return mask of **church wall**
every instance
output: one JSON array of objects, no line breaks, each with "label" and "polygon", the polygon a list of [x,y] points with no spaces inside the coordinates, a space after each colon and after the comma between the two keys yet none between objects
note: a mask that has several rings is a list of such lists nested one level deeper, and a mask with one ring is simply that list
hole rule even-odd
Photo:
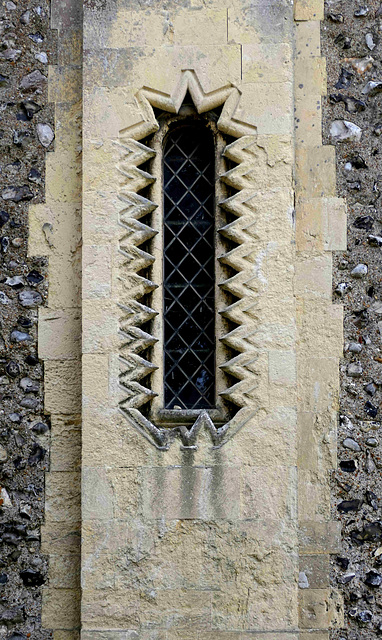
[{"label": "church wall", "polygon": [[50,465],[45,484],[45,516],[41,534],[42,548],[49,558],[49,578],[43,590],[42,626],[53,631],[53,637],[59,640],[76,640],[80,625],[80,506],[81,486],[80,482],[81,448],[81,278],[81,162],[82,142],[81,137],[82,115],[82,10],[75,1],[51,2],[50,26],[57,39],[57,64],[49,66],[48,83],[48,99],[54,110],[55,124],[55,150],[46,159],[46,190],[44,203],[31,206],[29,212],[29,254],[44,255],[48,258],[49,291],[46,306],[39,311],[38,338],[38,353],[44,364],[44,407],[51,420],[51,450]]},{"label": "church wall", "polygon": [[[292,28],[292,12],[286,4],[282,9],[280,28],[266,34],[264,43],[257,34],[266,20],[261,5],[253,7],[242,25],[242,3],[229,9],[221,3],[183,7],[176,3],[135,10],[121,2],[105,9],[87,8],[84,17],[84,293],[83,313],[87,334],[84,345],[83,393],[84,397],[83,431],[82,632],[85,638],[102,637],[107,629],[115,638],[137,633],[141,638],[213,637],[252,630],[268,631],[270,636],[297,629],[296,570],[296,439],[293,270],[286,266],[294,260],[292,215],[293,107],[291,51],[285,43]],[[247,322],[256,348],[256,365],[247,389],[256,414],[225,446],[214,448],[208,430],[200,430],[195,447],[184,447],[176,440],[168,450],[159,450],[133,429],[117,408],[124,395],[118,387],[118,303],[127,305],[133,293],[123,289],[123,280],[129,281],[129,272],[118,249],[122,231],[114,212],[123,189],[134,189],[128,176],[135,168],[126,151],[126,177],[116,174],[119,152],[116,142],[128,146],[127,138],[139,136],[133,126],[143,120],[134,96],[143,87],[177,101],[182,71],[192,69],[205,96],[232,84],[242,87],[242,96],[233,117],[247,126],[246,175],[249,190],[257,191],[256,176],[263,172],[263,195],[256,207],[274,211],[274,242],[266,242],[265,234],[272,235],[272,226],[249,229],[248,278],[253,280],[248,300],[253,312]],[[258,58],[281,64],[282,76],[269,75],[266,82],[259,76]],[[266,433],[270,428],[280,433],[276,467]],[[283,295],[279,324],[271,325],[272,301]],[[282,293],[276,271],[269,266],[278,253],[278,270],[285,270]],[[93,330],[95,319],[102,317],[103,330]],[[252,45],[257,55],[256,65],[251,64]],[[261,331],[252,316],[263,318]]]},{"label": "church wall", "polygon": [[[316,628],[323,638],[334,617],[341,623],[341,603],[329,594],[328,552],[336,547],[338,529],[330,524],[328,470],[333,466],[338,394],[338,362],[341,339],[342,314],[331,306],[331,250],[344,247],[344,205],[335,198],[334,148],[321,148],[320,119],[315,112],[325,89],[325,67],[318,50],[320,12],[307,3],[296,3],[294,17],[289,3],[226,7],[221,2],[204,7],[196,3],[184,7],[170,4],[134,9],[124,2],[102,7],[90,4],[84,15],[84,291],[83,448],[82,618],[85,637],[96,637],[113,628],[113,637],[138,632],[141,637],[215,636],[227,633],[267,632],[270,637]],[[135,148],[127,138],[142,140],[150,127],[150,106],[141,107],[145,98],[155,106],[176,104],[181,91],[180,74],[191,68],[205,97],[230,83],[239,86],[242,94],[233,119],[255,128],[245,157],[247,186],[256,194],[261,174],[262,193],[252,214],[256,220],[245,269],[251,279],[253,312],[248,321],[256,362],[248,403],[255,410],[245,426],[223,446],[211,449],[209,429],[199,431],[195,450],[173,443],[169,449],[157,447],[131,428],[116,406],[125,399],[118,386],[117,302],[126,304],[130,294],[121,285],[130,279],[133,266],[117,252],[122,232],[113,213],[124,190],[137,188]],[[296,584],[300,552],[302,568],[315,565],[324,577],[299,594]],[[293,85],[301,122],[296,148],[296,240],[293,217],[294,109]],[[320,322],[310,320],[327,316],[331,357],[323,357]],[[304,47],[301,61],[291,62],[295,28]],[[120,160],[117,142],[123,146],[124,173],[118,185],[115,167]],[[218,538],[228,552],[215,551]],[[143,99],[133,99],[144,87]],[[259,551],[242,552],[247,546]]]},{"label": "church wall", "polygon": [[[381,619],[379,588],[371,585],[370,578],[375,575],[377,583],[381,572],[377,551],[380,546],[380,533],[377,527],[372,536],[368,534],[380,519],[381,474],[380,467],[380,361],[381,329],[379,312],[380,298],[380,250],[373,238],[381,234],[379,189],[380,175],[380,148],[379,127],[381,98],[379,93],[367,93],[368,82],[379,79],[381,13],[380,2],[370,2],[364,11],[357,12],[359,7],[345,2],[332,2],[327,4],[326,18],[322,25],[322,46],[328,62],[328,93],[324,106],[324,140],[336,145],[337,193],[347,200],[348,208],[348,250],[336,253],[333,262],[333,299],[344,311],[344,342],[340,368],[341,387],[338,441],[338,467],[332,478],[332,501],[333,517],[341,523],[342,535],[341,551],[332,558],[332,581],[343,593],[345,604],[345,631],[333,631],[333,638],[362,639],[376,637],[380,631]],[[346,121],[360,128],[360,139],[338,141],[331,130],[337,120],[337,125]],[[340,88],[339,83],[341,71],[348,76],[347,87]],[[349,98],[349,103],[336,102],[338,94]],[[348,462],[356,468],[348,473],[343,469]],[[356,266],[365,265],[358,278]]]},{"label": "church wall", "polygon": [[[28,24],[18,22],[26,8],[18,12],[15,3],[2,4],[0,15],[1,49],[0,65],[1,69],[0,208],[1,299],[0,376],[1,420],[0,437],[0,517],[1,547],[0,579],[2,596],[0,606],[0,628],[3,636],[10,634],[17,627],[21,634],[36,632],[36,637],[47,638],[49,634],[41,630],[41,586],[47,579],[47,562],[40,545],[39,531],[43,517],[44,475],[49,463],[49,417],[43,413],[43,371],[37,357],[37,311],[47,297],[46,261],[43,256],[33,257],[27,255],[28,221],[28,203],[42,201],[44,196],[44,162],[46,151],[53,151],[53,114],[47,99],[47,65],[34,57],[39,50],[54,59],[55,51],[54,40],[50,38],[46,3],[42,3],[40,15],[30,11]],[[34,97],[38,88],[36,104],[28,114],[25,102]],[[39,31],[41,42],[37,46],[27,35]],[[50,133],[43,146],[38,136],[43,131]],[[31,78],[29,73],[33,70],[38,73]]]},{"label": "church wall", "polygon": [[[12,302],[5,307],[3,390],[7,412],[21,412],[21,425],[12,423],[1,443],[7,454],[3,484],[13,506],[1,508],[2,521],[12,528],[20,518],[25,468],[30,469],[40,497],[33,500],[28,530],[39,528],[43,474],[46,470],[44,522],[40,541],[15,541],[21,557],[11,562],[12,545],[4,570],[8,579],[5,589],[14,602],[2,611],[4,637],[14,631],[75,640],[81,624],[85,638],[249,638],[327,640],[329,627],[343,627],[341,590],[345,594],[346,612],[351,611],[351,587],[342,587],[343,571],[335,564],[334,583],[329,585],[329,556],[349,555],[360,589],[373,558],[351,551],[346,521],[342,546],[336,512],[330,512],[329,472],[336,467],[336,431],[339,392],[338,369],[343,346],[341,304],[332,304],[332,252],[336,251],[335,270],[346,259],[345,205],[337,195],[346,196],[354,209],[359,205],[342,174],[347,147],[337,156],[341,189],[336,190],[334,146],[321,146],[321,98],[326,92],[326,66],[320,50],[320,26],[324,7],[322,1],[270,2],[177,2],[161,3],[89,0],[84,8],[83,55],[82,50],[82,15],[77,2],[52,0],[50,30],[45,5],[36,26],[44,36],[49,62],[48,81],[29,94],[45,107],[29,123],[13,124],[17,109],[7,103],[5,121],[10,131],[31,128],[33,142],[27,148],[5,137],[11,163],[21,154],[22,168],[15,183],[21,184],[33,165],[43,174],[29,207],[28,259],[24,229],[4,233],[12,242],[4,260],[17,259],[24,278],[33,267],[44,275],[43,284],[22,286],[41,292],[45,304],[36,306],[27,311],[34,324],[30,332],[44,366],[44,399],[39,365],[29,375],[40,387],[25,397],[38,399],[37,409],[21,405],[20,391],[12,395],[23,377],[28,346],[10,344],[7,336],[19,314],[13,289],[5,283],[2,289]],[[253,311],[245,317],[250,338],[245,347],[256,358],[240,390],[253,411],[244,426],[224,444],[205,423],[191,444],[177,437],[168,448],[148,440],[117,408],[127,395],[119,386],[121,343],[118,333],[124,320],[116,304],[129,300],[128,281],[134,268],[125,264],[120,252],[125,232],[118,221],[123,190],[139,187],[118,170],[126,160],[134,178],[140,165],[126,149],[127,137],[145,142],[139,128],[151,121],[146,104],[167,105],[181,96],[185,68],[193,72],[186,77],[201,101],[210,100],[213,108],[221,106],[227,85],[239,88],[240,100],[224,126],[239,132],[238,143],[230,152],[239,168],[232,182],[256,194],[255,204],[244,203],[256,223],[248,232],[244,271],[252,283],[242,287]],[[15,66],[19,80],[32,69],[31,57],[40,47],[28,48],[20,18],[29,6],[21,0],[5,7],[4,24],[11,23],[23,53],[16,64],[3,60],[4,76]],[[378,610],[367,587],[360,611],[368,605],[373,618],[365,624],[357,614],[348,640],[358,633],[368,638],[378,626]],[[342,27],[332,20],[324,34],[330,86],[341,53],[332,41]],[[378,452],[373,451],[357,490],[352,486],[350,496],[377,489]],[[363,393],[349,403],[344,362],[343,413],[362,422]],[[48,123],[57,136],[49,145],[44,171],[44,146],[35,139],[37,122]],[[43,575],[43,586],[21,585],[19,571],[32,566]],[[25,224],[28,201],[14,202],[4,199],[5,207]],[[340,6],[355,35],[369,29],[369,17],[354,19]],[[49,472],[46,454],[35,466],[28,458],[36,448],[50,449]],[[350,315],[363,296],[359,290],[344,300]],[[32,430],[38,419],[51,426],[51,439]],[[327,122],[340,115],[342,105],[327,104]],[[5,367],[15,356],[22,369],[14,378]],[[369,109],[353,117],[366,129]],[[363,438],[357,430],[359,464],[363,465]],[[1,89],[16,102],[12,81]],[[135,100],[144,86],[148,91],[148,103]],[[19,275],[20,268],[9,265],[5,276]],[[347,340],[354,339],[352,325],[345,322]],[[342,484],[333,506],[345,499]],[[4,169],[4,189],[14,183]],[[21,455],[27,466],[18,468],[13,461]],[[357,237],[364,251],[378,251]],[[377,316],[372,315],[370,332],[376,332]],[[15,430],[27,444],[14,444]],[[161,366],[158,348],[153,363]]]}]

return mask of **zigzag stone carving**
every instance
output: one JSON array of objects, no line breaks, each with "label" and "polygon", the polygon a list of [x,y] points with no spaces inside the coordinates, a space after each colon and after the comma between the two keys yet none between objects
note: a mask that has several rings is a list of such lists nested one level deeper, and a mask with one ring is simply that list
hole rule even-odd
[{"label": "zigzag stone carving", "polygon": [[[122,185],[119,195],[122,206],[119,219],[121,227],[120,250],[124,258],[121,270],[121,278],[125,293],[121,302],[120,332],[121,336],[120,359],[121,364],[120,383],[123,395],[120,410],[133,426],[157,448],[166,450],[178,436],[184,448],[195,448],[200,428],[209,430],[214,447],[221,447],[251,419],[256,411],[257,368],[256,331],[256,280],[251,269],[255,249],[256,235],[254,220],[255,185],[251,173],[256,154],[256,128],[235,118],[235,114],[240,98],[240,91],[230,84],[210,93],[204,92],[193,70],[182,71],[179,81],[171,97],[145,87],[135,96],[141,109],[142,121],[121,131],[118,143],[122,159],[118,166],[121,175]],[[188,90],[199,114],[223,105],[217,126],[220,131],[238,139],[225,147],[224,156],[237,165],[221,176],[221,180],[237,192],[219,204],[236,219],[218,230],[220,234],[234,243],[235,247],[219,257],[221,263],[227,265],[237,273],[219,284],[220,288],[238,300],[228,306],[220,303],[219,313],[236,327],[220,338],[224,345],[239,353],[219,367],[238,382],[220,391],[220,395],[238,407],[237,414],[223,426],[216,427],[207,411],[201,411],[193,425],[170,428],[158,427],[145,416],[141,409],[156,395],[147,382],[156,367],[142,354],[159,339],[143,329],[159,313],[146,305],[150,295],[157,285],[141,274],[153,264],[154,256],[139,247],[154,237],[157,231],[140,220],[154,211],[156,204],[138,193],[155,181],[155,177],[138,167],[156,155],[154,150],[139,141],[158,130],[159,126],[152,107],[177,114]]]}]

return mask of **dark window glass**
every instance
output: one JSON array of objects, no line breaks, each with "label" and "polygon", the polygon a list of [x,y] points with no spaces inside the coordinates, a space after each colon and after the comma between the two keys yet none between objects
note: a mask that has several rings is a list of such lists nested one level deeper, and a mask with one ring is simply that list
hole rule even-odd
[{"label": "dark window glass", "polygon": [[215,264],[214,237],[214,141],[209,131],[203,127],[183,125],[168,134],[164,151],[164,361],[165,408],[172,409],[178,407],[185,409],[211,408],[215,406]]}]

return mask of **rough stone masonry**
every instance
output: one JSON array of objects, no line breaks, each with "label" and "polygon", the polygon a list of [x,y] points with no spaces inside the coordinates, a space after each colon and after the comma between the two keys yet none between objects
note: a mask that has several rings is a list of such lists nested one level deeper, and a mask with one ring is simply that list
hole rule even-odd
[{"label": "rough stone masonry", "polygon": [[[54,637],[58,640],[75,640],[81,628],[84,640],[206,638],[287,640],[372,638],[382,631],[381,598],[380,446],[379,421],[382,310],[380,298],[379,141],[382,132],[380,55],[382,9],[379,2],[259,0],[108,1],[6,0],[1,7],[0,93],[1,357],[0,505],[1,565],[0,635],[7,640]],[[171,430],[160,423],[162,359],[161,326],[161,119],[182,118],[191,96],[195,118],[214,111],[219,145],[217,228],[227,227],[216,239],[219,251],[217,313],[223,343],[217,389],[240,409],[222,425],[204,414]],[[348,208],[348,245],[346,251],[345,200]]]},{"label": "rough stone masonry", "polygon": [[380,417],[381,385],[381,259],[379,238],[381,234],[380,194],[381,162],[380,134],[381,96],[379,89],[381,70],[380,42],[382,19],[381,2],[355,3],[326,2],[326,16],[322,26],[323,52],[327,59],[328,79],[328,93],[324,106],[324,140],[336,144],[338,194],[346,198],[348,205],[348,250],[337,254],[334,264],[333,281],[333,296],[344,308],[344,354],[341,364],[341,401],[338,438],[338,467],[332,476],[333,516],[340,519],[342,527],[342,552],[333,557],[333,582],[342,586],[345,603],[345,632],[339,631],[333,635],[337,638],[370,638],[382,631],[381,602],[379,588],[382,583],[381,555],[381,426]]},{"label": "rough stone masonry", "polygon": [[[44,385],[41,344],[42,318],[46,318],[51,331],[49,353],[52,365],[61,371],[58,392],[67,386],[69,373],[75,374],[80,353],[79,314],[75,311],[79,304],[79,265],[80,253],[78,184],[80,185],[81,151],[79,129],[81,114],[79,71],[81,64],[81,8],[78,3],[53,5],[49,2],[22,1],[2,3],[0,24],[1,38],[1,260],[1,455],[1,631],[2,637],[25,638],[46,638],[52,635],[50,620],[42,618],[42,593],[45,588],[45,600],[49,599],[49,589],[58,589],[58,609],[65,618],[66,629],[79,629],[79,534],[79,481],[80,430],[79,409],[66,401],[60,413],[49,401],[49,385]],[[59,191],[46,187],[51,175],[58,171],[66,188]],[[34,210],[44,212],[38,235],[34,233],[35,251],[32,243]],[[66,317],[77,318],[77,327],[71,324],[69,345],[63,308],[68,308]],[[66,74],[71,77],[71,93],[62,88]],[[53,538],[50,548],[49,571],[46,544],[51,529]],[[66,379],[60,349],[62,345],[68,362]],[[59,515],[51,514],[57,501]],[[65,609],[65,602],[73,592],[69,606]],[[56,444],[54,450],[49,446],[52,438]],[[50,160],[60,157],[59,166]],[[45,362],[45,376],[50,364]],[[57,562],[52,562],[56,550]]]},{"label": "rough stone masonry", "polygon": [[2,637],[24,638],[28,637],[47,638],[52,634],[41,627],[41,589],[48,579],[47,559],[41,548],[40,528],[45,516],[45,473],[49,468],[49,441],[50,419],[43,409],[43,368],[37,352],[37,330],[38,308],[46,302],[48,287],[46,275],[47,261],[43,254],[38,257],[27,257],[28,229],[28,207],[31,202],[43,202],[45,198],[45,154],[54,150],[54,111],[48,102],[47,75],[48,64],[55,61],[55,45],[49,25],[49,6],[46,2],[36,3],[29,2],[19,3],[7,2],[2,5],[0,22],[1,44],[0,60],[1,124],[0,218],[1,230],[1,414],[0,458],[1,464],[1,546],[0,573],[1,593],[0,616]]}]

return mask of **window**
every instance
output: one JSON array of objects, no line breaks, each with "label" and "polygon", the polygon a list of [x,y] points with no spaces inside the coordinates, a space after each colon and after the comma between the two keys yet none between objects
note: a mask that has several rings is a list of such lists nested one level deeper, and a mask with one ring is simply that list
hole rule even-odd
[{"label": "window", "polygon": [[227,241],[218,232],[227,222],[227,216],[218,203],[228,195],[227,187],[218,180],[218,175],[227,169],[223,154],[226,142],[216,126],[221,110],[198,114],[190,97],[186,95],[186,99],[177,115],[164,112],[156,112],[159,130],[143,142],[155,152],[155,156],[139,167],[156,178],[141,194],[159,205],[141,220],[157,231],[144,248],[156,260],[145,272],[147,279],[159,285],[146,297],[145,305],[159,311],[147,326],[147,332],[159,339],[144,354],[147,360],[158,366],[144,382],[155,394],[141,410],[153,423],[166,427],[193,423],[203,409],[216,422],[223,425],[237,409],[219,393],[227,388],[227,375],[221,366],[234,355],[219,339],[227,333],[227,323],[218,310],[233,299],[218,286],[231,272],[218,259],[227,249]]},{"label": "window", "polygon": [[212,409],[215,405],[215,252],[214,248],[215,174],[214,142],[211,133],[204,125],[184,124],[171,129],[165,141],[163,155],[164,237],[163,241],[164,263],[164,404],[166,409]]},{"label": "window", "polygon": [[[166,450],[178,436],[186,447],[193,447],[200,429],[208,428],[215,446],[221,446],[250,420],[254,411],[247,401],[253,399],[256,392],[256,352],[252,343],[255,304],[249,256],[252,250],[252,238],[255,234],[251,199],[254,192],[254,179],[246,164],[252,145],[256,145],[255,128],[234,118],[240,94],[234,86],[226,86],[209,94],[204,93],[193,71],[185,70],[172,97],[144,87],[136,96],[142,111],[142,120],[120,132],[119,144],[121,159],[118,167],[121,174],[120,249],[122,256],[120,267],[121,308],[120,385],[124,396],[118,407],[125,417],[155,447]],[[183,93],[186,82],[191,93]]]}]

